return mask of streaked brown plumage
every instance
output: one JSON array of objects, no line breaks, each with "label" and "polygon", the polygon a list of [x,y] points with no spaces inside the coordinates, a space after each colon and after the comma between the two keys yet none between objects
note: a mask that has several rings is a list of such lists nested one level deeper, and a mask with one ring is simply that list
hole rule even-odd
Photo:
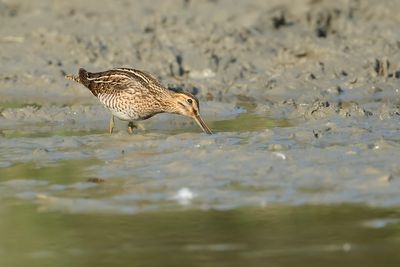
[{"label": "streaked brown plumage", "polygon": [[78,76],[71,75],[67,75],[66,78],[82,84],[86,87],[99,99],[101,103],[111,111],[112,115],[110,122],[110,133],[112,133],[114,126],[114,116],[118,117],[119,119],[129,121],[129,130],[132,132],[133,122],[147,119],[159,113],[166,113],[179,114],[193,118],[203,130],[208,134],[212,134],[210,129],[203,120],[200,115],[199,101],[196,97],[189,93],[185,92],[176,92],[166,88],[156,79],[150,74],[146,72],[138,70],[126,68],[119,68],[97,73],[91,73],[81,68]]}]

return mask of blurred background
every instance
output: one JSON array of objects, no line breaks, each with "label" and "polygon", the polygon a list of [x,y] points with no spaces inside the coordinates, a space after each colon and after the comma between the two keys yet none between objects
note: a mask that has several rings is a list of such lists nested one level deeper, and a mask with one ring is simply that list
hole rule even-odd
[{"label": "blurred background", "polygon": [[[400,139],[399,135],[400,109],[399,93],[400,87],[400,1],[344,0],[337,1],[317,0],[241,1],[237,0],[99,1],[0,0],[0,266],[266,266],[398,266],[400,241]],[[190,119],[171,115],[160,115],[143,122],[144,130],[129,136],[125,122],[118,121],[116,134],[107,134],[109,113],[87,89],[64,79],[65,74],[76,74],[80,66],[94,73],[120,66],[145,70],[155,75],[167,87],[191,92],[200,98],[202,115],[216,134],[207,137]]]}]

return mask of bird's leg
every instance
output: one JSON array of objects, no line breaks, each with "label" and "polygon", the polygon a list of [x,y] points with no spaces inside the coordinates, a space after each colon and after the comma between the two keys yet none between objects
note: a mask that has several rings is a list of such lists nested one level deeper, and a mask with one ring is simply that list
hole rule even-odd
[{"label": "bird's leg", "polygon": [[133,134],[133,130],[138,127],[131,121],[128,123],[128,132],[131,134]]},{"label": "bird's leg", "polygon": [[132,121],[131,120],[128,124],[128,131],[131,135],[132,133],[133,135],[134,129],[141,129],[139,130],[145,131],[145,127],[141,124],[136,124]]},{"label": "bird's leg", "polygon": [[112,134],[115,124],[114,121],[114,115],[111,115],[110,121],[109,124],[109,133]]}]

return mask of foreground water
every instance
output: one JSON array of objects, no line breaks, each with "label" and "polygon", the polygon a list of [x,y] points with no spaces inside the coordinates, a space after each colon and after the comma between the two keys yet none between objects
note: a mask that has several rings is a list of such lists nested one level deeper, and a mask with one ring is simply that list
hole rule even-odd
[{"label": "foreground water", "polygon": [[1,220],[0,225],[1,236],[0,261],[1,266],[246,266],[398,266],[400,259],[398,252],[400,236],[399,226],[400,220],[399,213],[389,209],[375,209],[358,206],[341,205],[337,206],[302,206],[298,207],[278,206],[270,206],[263,208],[243,208],[227,211],[210,210],[206,211],[184,210],[150,212],[130,216],[118,214],[70,214],[62,212],[38,212],[37,207],[20,200],[9,200],[0,209]]}]

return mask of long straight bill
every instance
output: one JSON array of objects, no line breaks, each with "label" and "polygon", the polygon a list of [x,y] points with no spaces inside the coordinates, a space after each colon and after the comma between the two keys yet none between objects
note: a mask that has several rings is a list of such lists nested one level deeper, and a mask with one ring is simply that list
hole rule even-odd
[{"label": "long straight bill", "polygon": [[212,131],[211,130],[204,121],[201,117],[202,116],[198,115],[194,117],[194,118],[197,123],[202,129],[205,133],[210,134],[212,134]]}]

